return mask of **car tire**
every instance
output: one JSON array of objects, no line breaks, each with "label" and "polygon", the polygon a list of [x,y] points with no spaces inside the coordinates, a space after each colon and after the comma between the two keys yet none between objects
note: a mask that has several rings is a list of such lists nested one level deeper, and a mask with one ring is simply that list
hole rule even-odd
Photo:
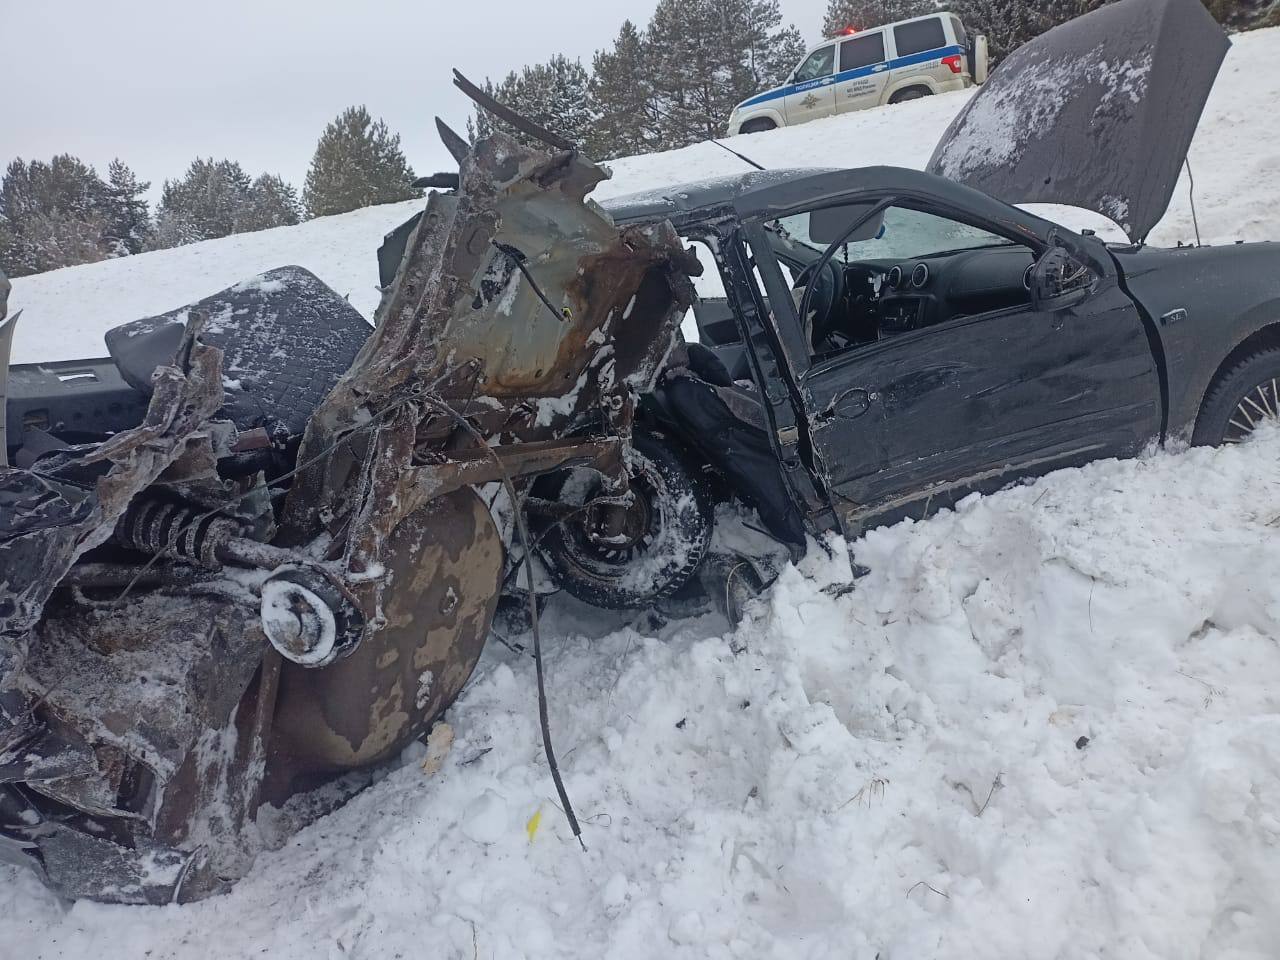
[{"label": "car tire", "polygon": [[[627,513],[625,535],[631,541],[624,545],[601,542],[596,536],[598,516],[593,510],[549,525],[538,532],[539,552],[552,579],[569,594],[589,604],[608,609],[644,609],[675,593],[693,577],[708,549],[713,525],[713,502],[702,481],[685,461],[664,439],[653,433],[637,431],[632,439],[632,491],[637,499]],[[545,499],[584,503],[595,495],[589,471],[564,471],[540,479],[534,488],[534,495]]]},{"label": "car tire", "polygon": [[927,88],[923,87],[911,87],[897,92],[891,97],[889,102],[892,104],[900,103],[923,98],[927,96],[931,96],[933,92]]},{"label": "car tire", "polygon": [[1194,445],[1219,445],[1225,443],[1237,443],[1244,439],[1264,420],[1280,419],[1280,348],[1271,348],[1244,358],[1218,377],[1204,398],[1192,439]]},{"label": "car tire", "polygon": [[773,120],[766,117],[756,118],[746,121],[739,129],[739,134],[750,134],[769,130],[776,129],[777,125]]}]

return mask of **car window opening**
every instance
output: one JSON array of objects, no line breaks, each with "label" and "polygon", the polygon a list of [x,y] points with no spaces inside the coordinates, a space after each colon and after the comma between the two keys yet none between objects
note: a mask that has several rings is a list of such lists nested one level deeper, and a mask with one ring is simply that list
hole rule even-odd
[{"label": "car window opening", "polygon": [[834,71],[835,49],[834,45],[829,45],[812,53],[797,69],[794,79],[796,83],[817,79],[831,75]]},{"label": "car window opening", "polygon": [[[861,347],[892,337],[959,319],[1025,305],[1030,302],[1030,270],[1035,258],[1032,248],[990,231],[951,218],[901,205],[891,205],[844,237],[849,226],[866,217],[872,206],[866,202],[822,210],[804,211],[771,221],[763,225],[774,255],[792,282],[792,299],[797,311],[808,301],[801,323],[814,360]],[[839,243],[825,265],[820,262],[832,243]]]}]

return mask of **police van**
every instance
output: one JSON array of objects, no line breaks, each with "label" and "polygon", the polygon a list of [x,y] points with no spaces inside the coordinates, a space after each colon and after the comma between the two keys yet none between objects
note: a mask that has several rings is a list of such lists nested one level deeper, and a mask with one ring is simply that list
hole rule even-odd
[{"label": "police van", "polygon": [[943,12],[860,31],[851,28],[807,52],[784,85],[746,99],[735,108],[728,123],[728,134],[750,133],[964,88],[985,82],[988,65],[987,39],[983,35],[970,38],[958,16]]}]

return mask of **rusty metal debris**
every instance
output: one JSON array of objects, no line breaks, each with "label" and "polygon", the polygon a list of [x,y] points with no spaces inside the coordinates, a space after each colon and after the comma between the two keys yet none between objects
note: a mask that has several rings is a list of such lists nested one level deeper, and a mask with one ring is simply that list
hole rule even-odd
[{"label": "rusty metal debris", "polygon": [[145,421],[96,444],[45,443],[28,469],[0,468],[0,855],[33,866],[61,895],[135,903],[184,902],[224,890],[249,868],[260,842],[253,827],[258,808],[390,759],[426,730],[459,693],[481,655],[504,575],[505,544],[478,487],[510,478],[522,495],[534,477],[568,466],[589,467],[607,477],[606,490],[625,491],[626,450],[638,396],[651,388],[694,293],[688,277],[700,269],[668,223],[619,230],[585,195],[607,174],[572,150],[533,150],[497,133],[462,153],[457,191],[431,194],[377,311],[376,328],[296,437],[229,420],[224,350],[205,341],[220,319],[191,313],[172,361],[155,372]]}]

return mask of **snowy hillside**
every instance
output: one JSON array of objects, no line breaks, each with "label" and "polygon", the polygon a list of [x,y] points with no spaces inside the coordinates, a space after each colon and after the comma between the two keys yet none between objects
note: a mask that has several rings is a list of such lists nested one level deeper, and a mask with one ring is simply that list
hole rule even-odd
[{"label": "snowy hillside", "polygon": [[[410,201],[175,249],[64,269],[15,281],[10,306],[25,310],[13,347],[13,363],[103,356],[102,334],[110,327],[192,302],[260,272],[293,263],[309,268],[370,318],[378,301],[375,253],[384,235],[423,207],[423,201]],[[1280,239],[1280,197],[1273,183],[1280,164],[1280,74],[1273,65],[1280,48],[1279,28],[1236,36],[1205,112],[1189,155],[1197,186],[1197,212],[1205,242]],[[731,145],[767,167],[894,165],[923,168],[945,127],[971,94],[962,92],[735,139]],[[745,170],[743,162],[708,142],[676,151],[613,161],[614,178],[596,189],[597,199]],[[1152,242],[1170,244],[1194,238],[1185,174],[1165,219],[1152,235]],[[1036,210],[1074,225],[1106,227],[1101,218],[1080,211]]]},{"label": "snowy hillside", "polygon": [[[268,957],[274,960],[772,958],[787,960],[1275,960],[1280,940],[1280,427],[1237,447],[1164,453],[1063,472],[866,536],[852,551],[872,572],[847,593],[846,544],[836,539],[787,570],[736,631],[716,615],[659,625],[651,618],[605,614],[557,597],[544,623],[551,729],[588,850],[573,842],[559,810],[540,744],[533,661],[494,642],[447,720],[454,739],[438,770],[422,764],[423,747],[350,803],[268,853],[229,895],[186,907],[145,908],[60,903],[28,873],[0,865],[0,958],[193,960]],[[11,305],[26,309],[15,360],[95,355],[106,327],[198,298],[251,274],[290,262],[308,266],[368,314],[376,303],[374,250],[382,235],[421,206],[416,201],[17,281]],[[1280,238],[1280,29],[1237,37],[1192,150],[1201,230],[1207,240]],[[924,162],[963,93],[733,141],[767,166]],[[604,196],[735,170],[742,164],[710,144],[617,162]],[[1192,234],[1184,189],[1156,235],[1169,244]]]}]

